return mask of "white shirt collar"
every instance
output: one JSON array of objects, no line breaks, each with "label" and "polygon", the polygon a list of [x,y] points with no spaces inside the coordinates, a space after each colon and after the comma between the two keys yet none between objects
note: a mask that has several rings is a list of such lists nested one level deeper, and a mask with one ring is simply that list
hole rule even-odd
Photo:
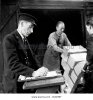
[{"label": "white shirt collar", "polygon": [[21,33],[20,30],[17,29],[17,30],[20,35],[23,41],[24,37]]}]

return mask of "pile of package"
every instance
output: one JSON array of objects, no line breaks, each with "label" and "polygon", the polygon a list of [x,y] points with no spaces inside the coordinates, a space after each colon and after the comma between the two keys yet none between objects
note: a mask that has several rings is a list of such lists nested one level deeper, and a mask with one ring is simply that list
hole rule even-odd
[{"label": "pile of package", "polygon": [[65,84],[61,86],[62,90],[62,93],[71,93],[74,89],[76,83],[79,75],[81,72],[81,71],[83,68],[86,62],[86,52],[87,50],[83,47],[81,45],[79,46],[69,46],[71,47],[67,46],[64,46],[64,50],[65,48],[68,52],[68,55],[64,54],[61,55],[62,59],[61,64],[64,70],[64,72],[63,76],[65,80]]}]

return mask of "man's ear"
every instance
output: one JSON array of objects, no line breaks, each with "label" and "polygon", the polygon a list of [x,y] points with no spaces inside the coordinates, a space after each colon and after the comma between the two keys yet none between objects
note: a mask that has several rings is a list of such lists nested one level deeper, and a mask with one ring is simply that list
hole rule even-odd
[{"label": "man's ear", "polygon": [[21,26],[23,27],[24,23],[24,21],[20,21]]},{"label": "man's ear", "polygon": [[56,26],[56,30],[58,31],[58,26]]},{"label": "man's ear", "polygon": [[86,29],[88,26],[89,25],[86,25]]}]

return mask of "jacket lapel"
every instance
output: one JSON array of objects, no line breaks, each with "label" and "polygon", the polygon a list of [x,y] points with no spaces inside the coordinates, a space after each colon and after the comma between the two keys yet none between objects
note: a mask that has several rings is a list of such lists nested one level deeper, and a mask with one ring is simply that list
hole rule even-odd
[{"label": "jacket lapel", "polygon": [[25,54],[26,54],[25,48],[24,45],[22,38],[18,32],[17,31],[16,29],[15,36],[19,45],[19,48],[22,49]]}]

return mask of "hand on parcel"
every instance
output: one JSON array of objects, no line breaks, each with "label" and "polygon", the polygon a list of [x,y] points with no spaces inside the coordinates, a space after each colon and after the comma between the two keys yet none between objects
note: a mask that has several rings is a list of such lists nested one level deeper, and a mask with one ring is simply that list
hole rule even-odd
[{"label": "hand on parcel", "polygon": [[43,66],[37,70],[33,72],[32,76],[35,77],[39,77],[46,76],[48,72],[48,69],[45,67]]}]

